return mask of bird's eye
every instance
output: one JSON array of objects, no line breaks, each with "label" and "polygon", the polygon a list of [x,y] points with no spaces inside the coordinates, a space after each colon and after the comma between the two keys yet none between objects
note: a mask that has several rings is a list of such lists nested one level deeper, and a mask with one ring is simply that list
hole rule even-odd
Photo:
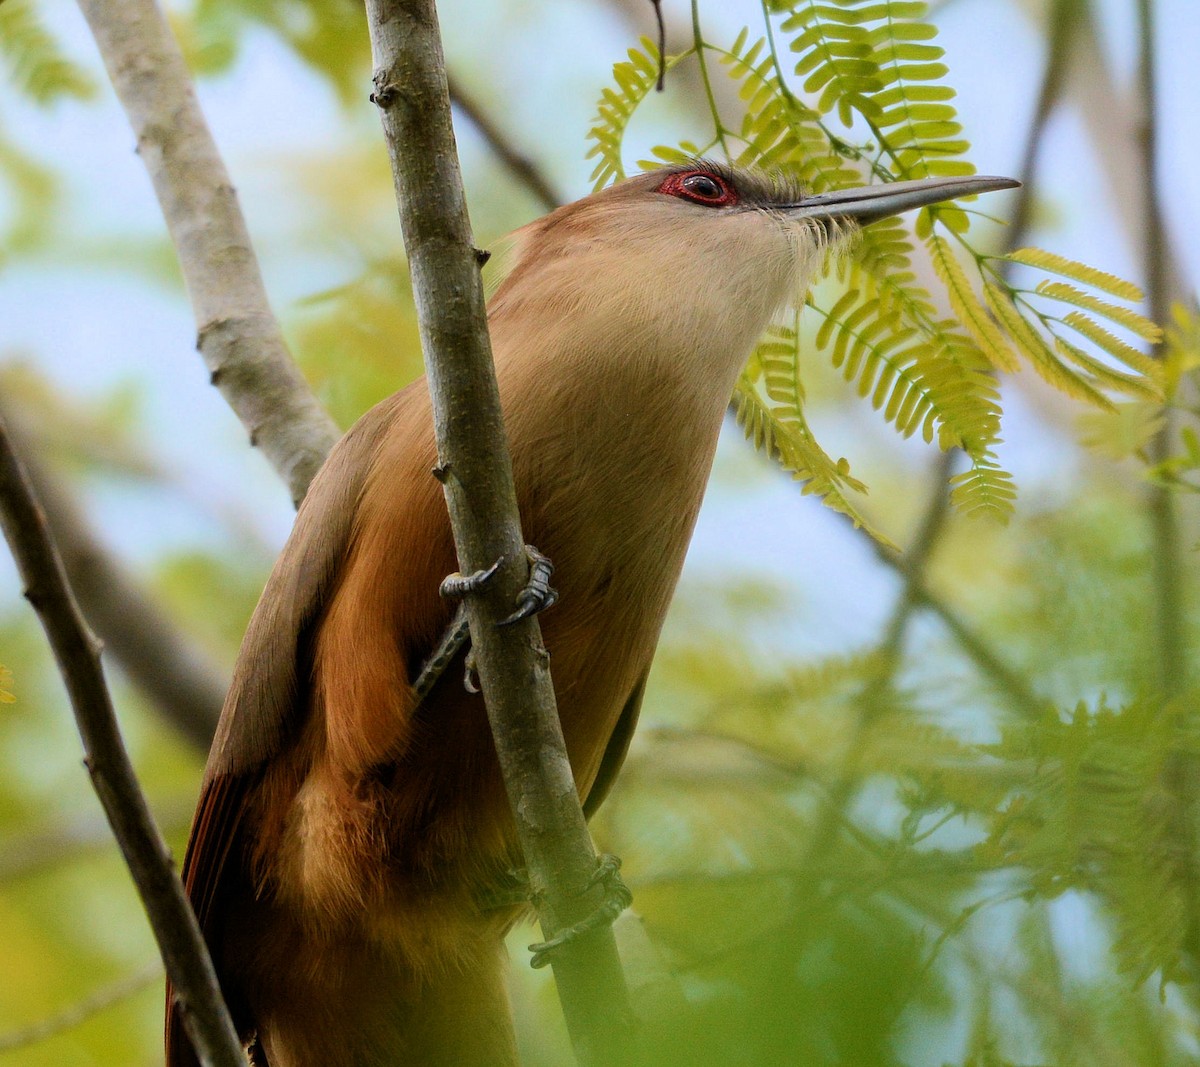
[{"label": "bird's eye", "polygon": [[706,171],[689,171],[670,175],[659,187],[658,192],[708,206],[726,206],[737,202],[738,196],[728,181],[719,175]]}]

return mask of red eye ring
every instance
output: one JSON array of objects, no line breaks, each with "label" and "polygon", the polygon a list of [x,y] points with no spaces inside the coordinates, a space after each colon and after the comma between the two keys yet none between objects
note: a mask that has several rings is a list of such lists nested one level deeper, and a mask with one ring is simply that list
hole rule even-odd
[{"label": "red eye ring", "polygon": [[704,169],[697,169],[670,174],[660,185],[657,191],[662,194],[671,195],[706,206],[715,207],[727,206],[736,203],[739,198],[731,183],[723,176]]}]

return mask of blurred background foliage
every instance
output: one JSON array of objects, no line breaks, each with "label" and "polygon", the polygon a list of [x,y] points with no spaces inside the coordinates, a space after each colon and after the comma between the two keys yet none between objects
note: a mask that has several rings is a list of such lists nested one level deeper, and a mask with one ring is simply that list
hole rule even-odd
[{"label": "blurred background foliage", "polygon": [[[1195,97],[1185,42],[1198,25],[1193,4],[1163,2],[1142,59],[1160,63],[1162,92],[1149,113],[1159,132],[1172,244],[1156,252],[1169,278],[1151,290],[1148,310],[1166,323],[1170,408],[1138,400],[1090,414],[1023,374],[1002,382],[1008,430],[1000,452],[1022,493],[1007,527],[948,513],[945,483],[957,460],[896,437],[822,358],[805,363],[806,412],[833,456],[851,448],[871,490],[863,508],[906,552],[897,557],[818,504],[727,432],[626,771],[593,826],[600,846],[621,855],[655,963],[630,966],[662,1063],[883,1065],[1188,1064],[1200,1059],[1200,741],[1195,689],[1197,440],[1191,374],[1200,357],[1193,311],[1196,193],[1170,174],[1194,172],[1194,139],[1178,117]],[[66,0],[2,0],[0,17],[0,403],[75,523],[173,625],[195,671],[218,689],[290,518],[286,497],[203,379],[177,269],[86,30]],[[293,352],[341,425],[418,373],[420,356],[385,155],[366,95],[370,62],[360,7],[349,0],[198,0],[169,8],[218,140],[228,155]],[[60,684],[6,558],[0,578],[0,1065],[149,1065],[160,1058],[161,988],[152,940],[88,784]],[[983,172],[1033,175],[1029,241],[1147,284],[1154,274],[1144,216],[1146,178],[1137,133],[1139,44],[1153,0],[953,0],[933,5],[972,159]],[[585,133],[611,66],[654,24],[648,3],[509,0],[487,6],[442,4],[473,222],[483,244],[546,210],[545,197],[505,168],[469,113],[478,107],[566,198],[588,191]],[[195,734],[116,652],[107,660],[131,750],[165,833],[181,853],[204,755]],[[531,929],[512,934],[514,989],[522,1044],[530,1066],[569,1062],[552,987],[524,965]],[[682,63],[627,131],[628,161],[708,120],[696,71]],[[751,2],[702,6],[706,38],[731,43],[767,9]],[[692,45],[691,10],[665,1],[669,53]],[[737,109],[737,87],[714,69],[719,107]]]}]

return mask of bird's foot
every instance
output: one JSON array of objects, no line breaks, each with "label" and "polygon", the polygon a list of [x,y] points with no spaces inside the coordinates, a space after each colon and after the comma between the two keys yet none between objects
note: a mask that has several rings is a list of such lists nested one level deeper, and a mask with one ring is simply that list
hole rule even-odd
[{"label": "bird's foot", "polygon": [[[505,626],[551,607],[558,599],[557,591],[548,584],[554,568],[549,558],[530,545],[526,545],[525,550],[530,565],[529,580],[517,598],[517,610],[496,625]],[[469,630],[465,610],[460,606],[454,618],[431,655],[422,667],[413,686],[418,702],[426,696],[458,653],[469,644]],[[498,571],[503,561],[499,559],[489,567],[465,576],[457,572],[447,575],[438,590],[443,597],[460,600],[486,588]],[[464,688],[471,694],[480,693],[478,677],[472,652],[468,648],[463,679]]]},{"label": "bird's foot", "polygon": [[477,898],[480,910],[489,911],[531,905],[533,895],[526,869],[522,867],[512,867],[496,878]]},{"label": "bird's foot", "polygon": [[554,572],[554,566],[550,559],[528,543],[524,547],[530,566],[529,577],[525,587],[517,598],[517,609],[496,625],[507,626],[549,608],[557,602],[558,592],[548,583]]},{"label": "bird's foot", "polygon": [[566,928],[547,941],[528,946],[532,953],[531,966],[536,969],[546,966],[555,950],[593,930],[605,925],[611,925],[632,902],[632,894],[619,874],[621,863],[619,858],[610,854],[603,854],[598,857],[596,869],[585,887],[585,892],[598,885],[604,886],[604,898],[599,907],[580,921]]},{"label": "bird's foot", "polygon": [[503,562],[503,556],[489,567],[464,576],[457,571],[445,577],[439,587],[440,594],[443,598],[452,599],[460,599],[478,592],[485,588],[493,578]]},{"label": "bird's foot", "polygon": [[423,665],[413,686],[418,703],[427,695],[461,649],[469,643],[469,629],[465,609],[460,606],[456,614],[433,652]]}]

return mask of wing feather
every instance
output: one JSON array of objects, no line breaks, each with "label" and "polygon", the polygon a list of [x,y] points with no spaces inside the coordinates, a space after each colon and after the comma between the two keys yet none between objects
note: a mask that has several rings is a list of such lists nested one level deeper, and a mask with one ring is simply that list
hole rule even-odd
[{"label": "wing feather", "polygon": [[[299,685],[309,674],[311,633],[336,585],[350,544],[358,502],[373,457],[406,394],[424,383],[416,383],[373,408],[340,440],[314,480],[298,514],[296,524],[274,568],[248,626],[208,760],[199,801],[183,863],[183,880],[203,932],[208,939],[233,873],[227,861],[236,842],[247,792],[256,784],[263,765],[299,730],[308,702]],[[182,1028],[182,1019],[167,981],[166,1060],[168,1067],[194,1067],[198,1063]]]},{"label": "wing feather", "polygon": [[605,750],[599,769],[583,806],[585,816],[589,821],[607,796],[626,757],[639,717],[649,670],[647,669],[638,680],[625,704]]}]

